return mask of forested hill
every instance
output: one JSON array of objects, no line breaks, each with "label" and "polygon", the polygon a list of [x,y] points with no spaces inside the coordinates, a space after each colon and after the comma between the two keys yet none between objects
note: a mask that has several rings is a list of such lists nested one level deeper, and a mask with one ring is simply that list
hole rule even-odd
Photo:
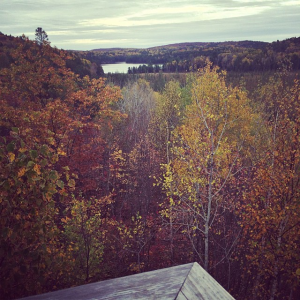
[{"label": "forested hill", "polygon": [[[294,37],[282,41],[278,41],[270,43],[255,41],[202,42],[186,43],[179,43],[148,48],[143,49],[131,48],[107,48],[96,49],[89,51],[68,51],[67,67],[82,77],[88,75],[91,77],[98,77],[104,75],[100,64],[124,62],[144,64],[145,66],[135,72],[152,73],[156,70],[161,70],[164,72],[185,72],[196,71],[204,66],[207,59],[222,69],[229,71],[247,72],[252,71],[274,71],[279,69],[283,64],[287,66],[292,70],[300,70],[300,37]],[[17,48],[20,44],[24,42],[25,37],[14,37],[5,35],[0,32],[0,68],[7,67],[12,62],[12,58],[10,54],[11,49]],[[160,65],[160,68],[156,67],[153,65]]]},{"label": "forested hill", "polygon": [[196,42],[176,43],[162,46],[152,47],[148,49],[154,49],[178,47],[178,48],[189,47],[195,48],[200,47],[216,47],[220,46],[233,45],[241,47],[250,48],[261,48],[267,45],[268,44],[267,42],[253,41],[246,40],[244,41],[240,41],[216,42]]},{"label": "forested hill", "polygon": [[[93,78],[99,77],[104,74],[101,65],[94,62],[89,61],[83,57],[78,53],[74,51],[70,51],[60,50],[56,48],[51,48],[51,51],[57,54],[60,53],[64,53],[65,57],[66,66],[81,77],[87,75]],[[30,40],[24,36],[16,37],[6,35],[0,32],[0,69],[9,67],[15,60],[13,53],[17,51],[18,48],[23,47],[26,43],[26,50],[34,46],[34,42]]]},{"label": "forested hill", "polygon": [[115,63],[120,62],[149,64],[163,64],[163,71],[168,72],[184,72],[193,71],[201,67],[203,67],[207,58],[220,67],[229,71],[259,71],[276,70],[285,62],[289,61],[293,70],[298,70],[300,67],[300,37],[296,37],[281,41],[271,42],[273,43],[250,41],[230,42],[208,43],[201,42],[189,43],[181,43],[142,49],[126,48],[96,49],[86,52],[81,52],[82,55],[88,59],[102,63]]},{"label": "forested hill", "polygon": [[118,51],[122,50],[126,51],[135,50],[142,50],[140,51],[149,50],[159,50],[168,51],[173,49],[182,50],[186,50],[197,49],[205,47],[213,47],[233,45],[240,47],[251,48],[257,49],[266,47],[269,43],[265,42],[254,41],[250,41],[246,40],[247,41],[243,41],[235,42],[237,41],[219,42],[187,42],[170,44],[146,48],[145,49],[135,48],[104,48],[94,49],[90,51]]}]

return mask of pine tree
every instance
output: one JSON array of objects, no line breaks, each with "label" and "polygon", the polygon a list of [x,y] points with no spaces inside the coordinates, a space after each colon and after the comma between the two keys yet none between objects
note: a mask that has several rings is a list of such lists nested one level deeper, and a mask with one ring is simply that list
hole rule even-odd
[{"label": "pine tree", "polygon": [[42,45],[46,42],[47,43],[49,43],[48,36],[46,32],[40,27],[38,27],[35,32],[35,40],[38,45]]}]

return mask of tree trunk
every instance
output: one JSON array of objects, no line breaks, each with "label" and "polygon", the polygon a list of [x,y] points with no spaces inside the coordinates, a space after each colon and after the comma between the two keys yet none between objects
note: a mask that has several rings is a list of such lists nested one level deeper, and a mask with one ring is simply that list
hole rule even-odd
[{"label": "tree trunk", "polygon": [[205,233],[204,231],[205,237],[205,242],[204,240],[205,246],[205,251],[204,264],[204,268],[207,272],[208,270],[208,266],[209,250],[209,225],[208,218],[205,224]]},{"label": "tree trunk", "polygon": [[[277,291],[278,281],[278,275],[279,271],[278,260],[275,255],[275,260],[273,270],[273,280],[271,290],[270,300],[274,300]],[[277,249],[275,250],[279,250],[281,248],[282,238],[282,234],[284,230],[285,226],[284,222],[285,223],[286,223],[284,219],[282,219],[280,223],[280,226],[278,230],[277,245]]]}]

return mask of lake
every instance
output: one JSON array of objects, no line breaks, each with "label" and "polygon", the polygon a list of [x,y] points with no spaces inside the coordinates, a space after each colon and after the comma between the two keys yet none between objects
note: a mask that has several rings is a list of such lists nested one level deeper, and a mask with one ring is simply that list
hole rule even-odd
[{"label": "lake", "polygon": [[128,71],[129,66],[130,68],[134,67],[138,67],[144,64],[134,63],[129,63],[121,62],[123,63],[107,64],[103,64],[101,65],[105,74],[110,73],[127,73]]}]

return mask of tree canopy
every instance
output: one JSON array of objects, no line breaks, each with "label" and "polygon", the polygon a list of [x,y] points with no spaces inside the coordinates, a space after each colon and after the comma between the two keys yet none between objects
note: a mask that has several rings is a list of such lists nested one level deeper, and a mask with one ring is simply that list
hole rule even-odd
[{"label": "tree canopy", "polygon": [[201,60],[202,67],[181,81],[160,76],[160,89],[154,91],[146,77],[123,82],[123,89],[93,72],[83,74],[92,63],[72,53],[52,48],[48,42],[38,43],[23,36],[18,38],[1,37],[0,57],[6,57],[0,69],[0,299],[13,299],[111,278],[197,261],[237,299],[295,299],[299,295],[300,265],[299,249],[300,207],[299,167],[300,91],[299,79],[284,66],[277,72],[261,75],[264,80],[258,85],[253,83],[253,75],[237,80],[210,61]]}]

